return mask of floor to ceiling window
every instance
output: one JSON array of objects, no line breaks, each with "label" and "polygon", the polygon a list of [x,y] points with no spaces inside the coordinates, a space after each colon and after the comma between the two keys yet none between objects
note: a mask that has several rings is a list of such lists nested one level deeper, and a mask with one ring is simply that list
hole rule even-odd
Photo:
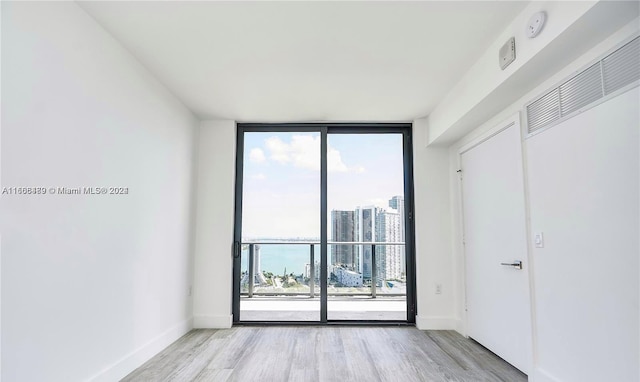
[{"label": "floor to ceiling window", "polygon": [[410,124],[238,124],[234,282],[234,322],[304,322],[323,323],[347,321],[368,322],[415,322],[415,284],[413,247],[411,133]]}]

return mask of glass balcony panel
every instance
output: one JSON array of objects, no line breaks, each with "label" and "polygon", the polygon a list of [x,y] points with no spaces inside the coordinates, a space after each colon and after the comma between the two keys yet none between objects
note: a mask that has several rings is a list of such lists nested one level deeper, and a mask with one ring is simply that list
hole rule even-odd
[{"label": "glass balcony panel", "polygon": [[[300,244],[288,242],[277,243],[271,242],[267,244],[243,244],[242,259],[242,270],[246,269],[241,280],[240,317],[242,321],[318,321],[320,308],[320,290],[318,285],[320,265],[311,267],[311,250],[313,246],[314,258],[319,246],[310,244]],[[253,269],[253,280],[249,277]],[[312,278],[314,272],[317,276]]]}]

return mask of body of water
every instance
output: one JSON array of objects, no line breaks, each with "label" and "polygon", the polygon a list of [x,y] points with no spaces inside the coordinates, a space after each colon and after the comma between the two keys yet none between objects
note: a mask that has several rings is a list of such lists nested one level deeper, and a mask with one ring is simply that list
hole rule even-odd
[{"label": "body of water", "polygon": [[[309,263],[310,257],[310,249],[311,245],[305,244],[265,244],[260,246],[261,264],[262,271],[271,272],[278,275],[282,275],[286,267],[287,274],[293,273],[297,275],[304,273],[305,265]],[[248,269],[247,260],[248,262],[248,248],[242,251],[242,267],[243,271]],[[320,245],[314,245],[314,258],[316,262],[320,262]]]}]

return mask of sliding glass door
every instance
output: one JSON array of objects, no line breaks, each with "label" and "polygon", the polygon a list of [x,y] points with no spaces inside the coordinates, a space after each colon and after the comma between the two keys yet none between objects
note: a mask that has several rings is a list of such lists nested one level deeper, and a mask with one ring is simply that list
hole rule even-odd
[{"label": "sliding glass door", "polygon": [[329,161],[327,194],[328,198],[329,260],[328,265],[328,320],[360,320],[403,321],[407,319],[405,239],[403,135],[399,133],[337,134],[328,135],[328,158],[334,157]]},{"label": "sliding glass door", "polygon": [[314,264],[320,260],[319,242],[320,238],[320,202],[321,196],[320,173],[320,131],[247,131],[243,133],[242,172],[242,205],[240,241],[237,245],[240,253],[240,316],[239,321],[320,321],[320,287],[314,274],[321,269]]},{"label": "sliding glass door", "polygon": [[239,124],[236,172],[236,217],[234,259],[234,322],[313,322],[317,323],[347,321],[370,322],[414,322],[415,312],[411,159],[410,124],[355,125],[351,124]]}]

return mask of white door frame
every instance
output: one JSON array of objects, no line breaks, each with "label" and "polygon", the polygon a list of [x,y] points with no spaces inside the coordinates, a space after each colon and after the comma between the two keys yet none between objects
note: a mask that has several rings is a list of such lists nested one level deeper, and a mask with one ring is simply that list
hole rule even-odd
[{"label": "white door frame", "polygon": [[[521,147],[523,183],[524,193],[526,239],[527,247],[526,249],[527,269],[529,280],[529,296],[531,331],[530,368],[529,380],[533,380],[534,370],[537,363],[537,350],[535,308],[534,281],[534,267],[530,224],[529,201],[529,190],[527,176],[526,148],[522,135],[521,114],[518,112],[491,128],[487,131],[458,148],[457,153],[457,169],[461,169],[462,163],[462,154],[485,142],[510,127],[515,126],[520,138]],[[458,177],[458,189],[459,217],[460,221],[459,230],[458,244],[462,251],[462,264],[461,262],[463,280],[462,299],[464,303],[463,315],[462,319],[464,327],[464,335],[468,338],[467,289],[467,256],[464,241],[465,233],[464,220],[463,184],[459,175]]]}]

